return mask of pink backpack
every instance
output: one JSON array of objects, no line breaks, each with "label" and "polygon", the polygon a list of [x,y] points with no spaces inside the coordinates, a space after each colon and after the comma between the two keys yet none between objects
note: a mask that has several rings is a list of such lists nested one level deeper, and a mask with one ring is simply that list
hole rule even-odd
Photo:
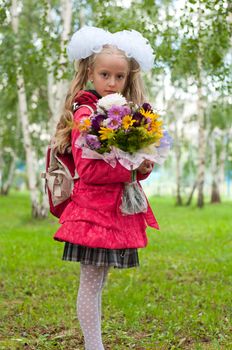
[{"label": "pink backpack", "polygon": [[72,153],[68,153],[60,154],[50,146],[49,146],[47,150],[46,161],[46,172],[42,173],[41,177],[45,179],[45,191],[47,192],[48,196],[50,212],[55,216],[59,218],[65,208],[71,200],[71,195],[74,185],[75,181],[78,179],[78,175],[76,171]]},{"label": "pink backpack", "polygon": [[[79,177],[76,170],[73,158],[72,153],[65,152],[63,155],[59,153],[53,148],[49,145],[46,156],[46,171],[41,174],[41,177],[45,179],[45,190],[48,194],[48,198],[50,211],[53,215],[59,218],[64,210],[71,200],[71,196],[74,185],[76,181]],[[75,111],[79,108],[83,106],[88,107],[93,114],[94,110],[88,105],[83,105],[79,106],[74,103],[73,110]]]}]

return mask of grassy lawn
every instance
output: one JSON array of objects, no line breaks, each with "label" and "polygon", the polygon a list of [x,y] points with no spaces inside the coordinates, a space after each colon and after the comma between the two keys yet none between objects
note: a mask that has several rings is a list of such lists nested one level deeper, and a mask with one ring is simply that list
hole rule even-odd
[{"label": "grassy lawn", "polygon": [[[175,208],[171,198],[157,198],[151,201],[161,228],[161,232],[148,230],[149,244],[147,248],[140,250],[140,268],[123,270],[111,269],[103,295],[104,318],[103,323],[103,338],[107,350],[117,350],[134,349],[138,350],[211,349],[232,349],[232,304],[231,300],[232,284],[232,203],[227,202],[216,206],[208,205],[202,210],[192,207]],[[0,350],[43,350],[48,349],[83,350],[83,341],[76,318],[75,301],[78,287],[79,263],[61,261],[63,244],[53,241],[52,236],[58,226],[56,220],[51,217],[43,222],[30,219],[30,204],[27,195],[13,194],[8,198],[0,198],[0,248],[1,254],[0,271]]]}]

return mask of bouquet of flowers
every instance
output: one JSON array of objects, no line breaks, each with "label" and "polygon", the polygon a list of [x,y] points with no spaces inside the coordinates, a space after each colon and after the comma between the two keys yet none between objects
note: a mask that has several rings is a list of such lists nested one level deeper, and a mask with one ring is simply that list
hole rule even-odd
[{"label": "bouquet of flowers", "polygon": [[[141,106],[139,106],[127,101],[120,93],[111,94],[99,99],[96,112],[90,116],[85,117],[81,119],[77,126],[80,132],[80,137],[77,139],[76,146],[82,149],[82,158],[102,159],[108,163],[114,168],[118,160],[122,166],[130,170],[135,170],[146,159],[162,165],[168,154],[171,143],[171,138],[164,129],[163,122],[158,114],[154,112],[150,104],[145,103]],[[142,191],[135,180],[130,186],[126,184],[121,208],[124,214],[131,214],[147,210],[147,204]]]}]

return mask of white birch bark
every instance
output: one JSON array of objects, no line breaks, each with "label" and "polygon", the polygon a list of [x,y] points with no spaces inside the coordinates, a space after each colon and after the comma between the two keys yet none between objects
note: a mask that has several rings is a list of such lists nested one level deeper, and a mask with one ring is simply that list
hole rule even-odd
[{"label": "white birch bark", "polygon": [[175,146],[174,148],[176,160],[176,204],[178,205],[182,205],[181,190],[181,153],[180,140],[180,136],[178,132],[177,120],[174,117],[175,129]]},{"label": "white birch bark", "polygon": [[12,149],[8,147],[3,150],[11,155],[11,161],[9,169],[7,176],[7,179],[3,182],[2,183],[1,190],[1,194],[6,195],[8,194],[10,188],[13,181],[14,176],[16,167],[16,162],[17,158],[16,154],[13,149]]},{"label": "white birch bark", "polygon": [[[57,79],[54,78],[54,72],[48,72],[48,99],[50,112],[51,116],[50,120],[49,131],[52,135],[54,133],[56,125],[59,120],[62,109],[67,91],[69,83],[67,80],[62,79],[62,75],[66,65],[66,59],[65,54],[67,42],[69,38],[69,34],[71,30],[72,18],[72,0],[61,0],[60,4],[61,6],[61,15],[63,26],[63,30],[61,34],[61,42],[60,40],[61,52],[62,52],[58,61],[59,68],[58,72]],[[52,23],[51,14],[51,9],[49,6],[47,18],[48,23]],[[52,58],[48,58],[48,65],[51,66]]]},{"label": "white birch bark", "polygon": [[85,24],[85,14],[83,8],[80,8],[79,15],[79,22],[80,28],[84,26]]},{"label": "white birch bark", "polygon": [[[181,193],[182,170],[181,155],[181,139],[183,139],[183,125],[182,128],[178,127],[178,121],[176,115],[181,115],[182,110],[182,106],[178,105],[176,102],[175,96],[169,99],[168,103],[166,103],[165,93],[164,95],[163,93],[163,103],[165,107],[167,104],[167,110],[169,110],[172,114],[172,118],[174,125],[174,140],[175,138],[174,147],[175,160],[176,162],[175,167],[176,173],[175,171],[176,177],[176,205],[182,205],[183,203]],[[163,85],[163,91],[165,88]],[[164,80],[163,83],[164,84]]]},{"label": "white birch bark", "polygon": [[[35,170],[38,163],[36,153],[33,147],[31,138],[29,130],[29,120],[27,103],[25,87],[24,78],[22,74],[22,68],[18,59],[17,65],[16,78],[17,82],[18,96],[18,101],[19,117],[21,122],[22,128],[23,138],[23,142],[26,155],[26,163],[28,182],[29,189],[32,206],[32,215],[35,217],[44,216],[44,211],[41,212],[41,209],[39,201],[40,194],[37,185],[37,175]],[[18,31],[19,17],[17,10],[18,4],[18,0],[12,0],[11,12],[12,20],[12,26],[16,39],[18,35]]]},{"label": "white birch bark", "polygon": [[220,201],[219,182],[218,171],[217,160],[217,156],[215,140],[215,134],[216,133],[212,132],[211,137],[211,143],[210,141],[211,147],[211,171],[212,175],[211,192],[211,203],[219,203]]},{"label": "white birch bark", "polygon": [[198,128],[199,126],[198,133],[198,170],[197,175],[198,187],[198,191],[197,206],[199,207],[203,207],[204,205],[204,189],[205,167],[205,142],[204,121],[204,111],[202,99],[202,90],[200,86],[198,86],[198,102],[197,106],[198,112]]},{"label": "white birch bark", "polygon": [[0,187],[4,186],[3,185],[3,154],[2,147],[0,147]]},{"label": "white birch bark", "polygon": [[219,167],[218,165],[219,173],[219,177],[218,177],[220,193],[221,192],[223,191],[223,185],[225,181],[225,165],[227,157],[227,140],[228,140],[230,136],[228,131],[224,131],[222,137],[221,148],[222,146],[221,152],[219,158]]},{"label": "white birch bark", "polygon": [[204,118],[204,106],[203,102],[202,83],[202,73],[203,69],[202,58],[202,51],[200,39],[201,23],[201,10],[198,2],[199,9],[198,14],[198,43],[199,43],[198,47],[197,68],[198,66],[197,89],[197,93],[198,99],[197,104],[198,126],[198,171],[197,176],[198,190],[197,207],[204,207],[204,191],[203,193],[204,188],[205,166],[205,154],[206,148],[205,141]]}]

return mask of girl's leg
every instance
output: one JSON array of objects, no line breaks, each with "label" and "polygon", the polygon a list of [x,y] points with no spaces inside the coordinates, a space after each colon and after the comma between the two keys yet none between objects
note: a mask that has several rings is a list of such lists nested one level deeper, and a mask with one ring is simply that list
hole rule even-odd
[{"label": "girl's leg", "polygon": [[102,283],[101,290],[98,296],[98,305],[99,317],[99,321],[101,325],[101,318],[102,314],[101,310],[102,300],[102,291],[106,281],[108,272],[109,271],[109,267],[104,267],[104,273]]},{"label": "girl's leg", "polygon": [[102,343],[101,328],[101,294],[104,282],[107,274],[108,268],[102,267],[98,267],[91,265],[87,265],[81,264],[80,280],[80,284],[78,293],[77,304],[78,318],[84,335],[85,345],[85,350],[104,350],[104,347]]}]

